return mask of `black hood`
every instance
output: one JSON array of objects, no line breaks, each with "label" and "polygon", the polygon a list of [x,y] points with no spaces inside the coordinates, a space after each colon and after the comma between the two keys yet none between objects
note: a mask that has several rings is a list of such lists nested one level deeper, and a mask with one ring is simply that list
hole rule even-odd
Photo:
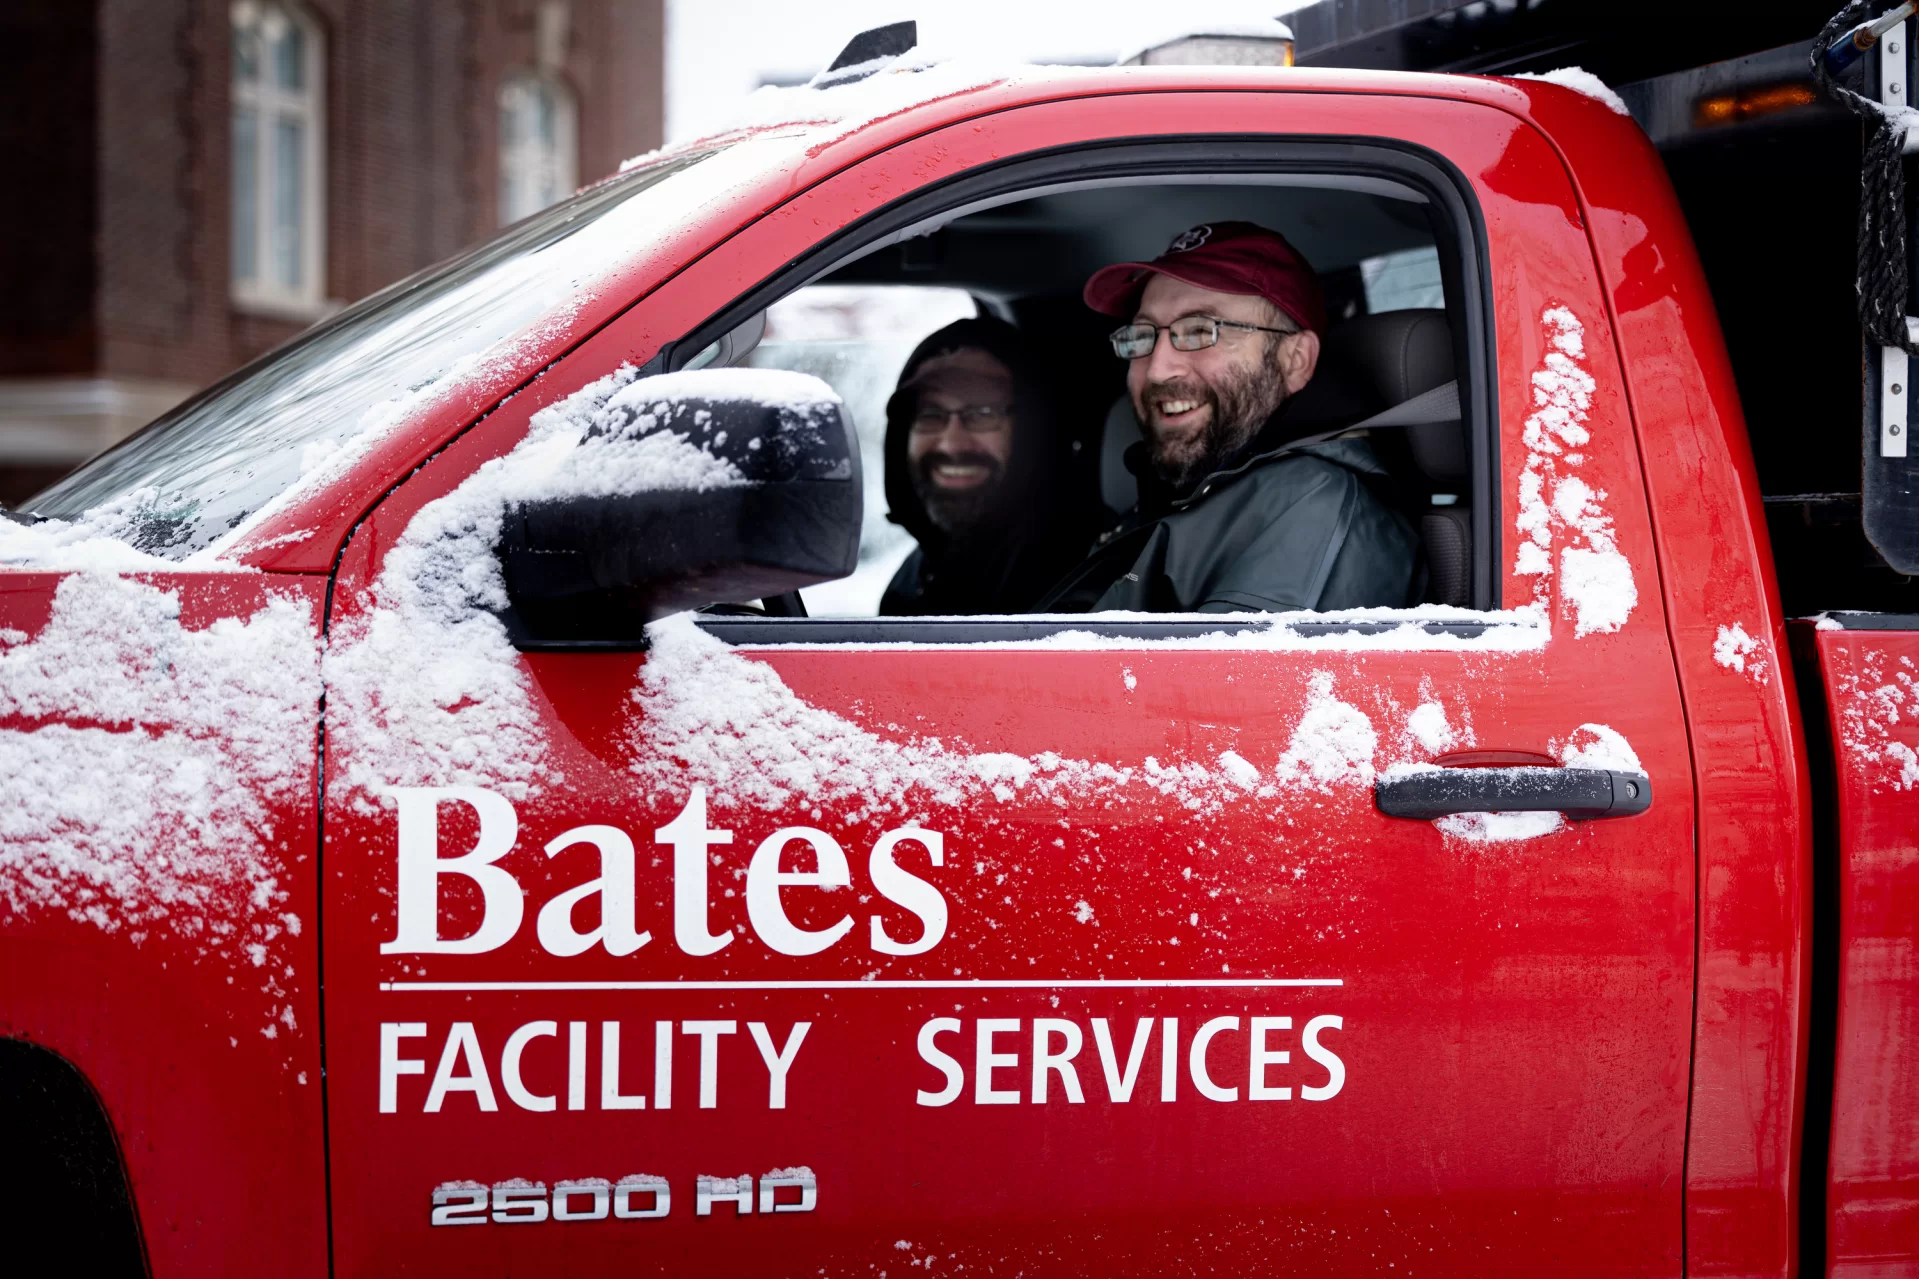
[{"label": "black hood", "polygon": [[[1066,469],[1065,444],[1057,432],[1054,393],[1016,327],[995,318],[980,317],[957,321],[929,335],[911,353],[899,377],[903,389],[922,365],[938,356],[969,348],[982,350],[999,360],[1011,373],[1014,390],[1014,439],[1005,481],[1003,519],[994,521],[995,542],[1029,538],[1035,526],[1047,522],[1066,496],[1062,484]],[[914,488],[906,448],[917,397],[911,390],[897,389],[886,405],[887,429],[884,445],[885,492],[891,521],[904,527],[926,550],[937,552],[946,536],[933,526]]]}]

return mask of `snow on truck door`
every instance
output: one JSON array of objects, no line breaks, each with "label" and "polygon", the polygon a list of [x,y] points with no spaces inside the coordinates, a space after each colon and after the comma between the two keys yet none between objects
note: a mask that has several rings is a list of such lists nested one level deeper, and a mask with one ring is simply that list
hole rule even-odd
[{"label": "snow on truck door", "polygon": [[[1635,1273],[1677,1268],[1692,955],[1691,784],[1630,428],[1595,276],[1563,173],[1542,138],[1504,114],[1450,101],[1405,110],[1358,97],[1162,94],[1022,108],[891,148],[811,190],[683,271],[394,492],[347,548],[330,651],[325,949],[336,1252],[343,1274],[410,1264],[478,1274],[613,1262],[742,1274],[950,1267],[1113,1274],[1171,1257],[1250,1270]],[[617,396],[647,396],[631,369],[881,205],[988,161],[1116,137],[1275,133],[1410,140],[1442,157],[1491,231],[1462,277],[1499,356],[1483,429],[1495,429],[1498,610],[1119,624],[1090,617],[989,644],[966,622],[854,627],[823,643],[793,624],[679,615],[651,627],[649,649],[516,648],[497,616],[501,475],[570,447]],[[1506,794],[1572,776],[1652,789],[1650,809],[1622,820],[1570,820],[1559,812],[1427,812],[1451,794]],[[717,483],[689,431],[671,484]]]}]

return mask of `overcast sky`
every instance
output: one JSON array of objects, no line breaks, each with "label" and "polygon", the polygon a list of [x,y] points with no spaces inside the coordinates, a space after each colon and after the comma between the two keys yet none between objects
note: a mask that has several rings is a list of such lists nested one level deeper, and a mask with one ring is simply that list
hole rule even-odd
[{"label": "overcast sky", "polygon": [[741,100],[769,77],[788,81],[809,76],[828,64],[850,37],[863,29],[909,18],[918,20],[921,47],[964,55],[1084,62],[1111,61],[1120,51],[1168,33],[1169,21],[1197,30],[1208,21],[1255,21],[1303,7],[1312,0],[928,0],[916,4],[909,0],[667,0],[667,141],[679,141],[724,127]]}]

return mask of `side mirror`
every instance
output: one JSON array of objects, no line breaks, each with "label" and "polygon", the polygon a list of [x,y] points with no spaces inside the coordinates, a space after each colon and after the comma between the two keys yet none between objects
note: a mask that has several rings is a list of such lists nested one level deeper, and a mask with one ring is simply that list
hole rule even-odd
[{"label": "side mirror", "polygon": [[640,378],[594,409],[576,445],[541,478],[528,478],[505,510],[499,552],[510,607],[504,620],[521,647],[638,644],[646,621],[707,604],[763,598],[847,575],[856,565],[863,503],[858,442],[837,395],[817,378],[778,370],[710,369]]}]

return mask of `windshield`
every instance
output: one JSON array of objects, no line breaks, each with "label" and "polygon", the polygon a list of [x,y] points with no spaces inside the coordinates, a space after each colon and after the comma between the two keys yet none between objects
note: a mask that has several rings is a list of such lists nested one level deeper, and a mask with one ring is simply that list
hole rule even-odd
[{"label": "windshield", "polygon": [[[73,520],[85,515],[99,533],[175,561],[212,545],[289,496],[339,474],[425,403],[514,349],[532,327],[564,326],[604,275],[689,212],[696,211],[748,175],[727,153],[754,151],[751,143],[670,158],[630,170],[514,225],[488,244],[410,277],[360,302],[221,382],[44,491],[24,508],[42,516]],[[739,155],[747,169],[763,170],[765,157]]]}]

